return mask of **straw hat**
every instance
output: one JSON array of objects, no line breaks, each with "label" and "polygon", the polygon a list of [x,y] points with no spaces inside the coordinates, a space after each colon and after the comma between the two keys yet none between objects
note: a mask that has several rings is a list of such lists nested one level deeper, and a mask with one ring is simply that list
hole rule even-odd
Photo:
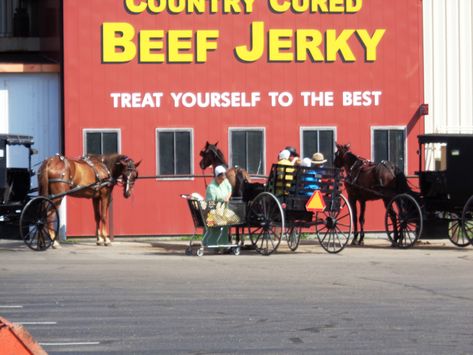
[{"label": "straw hat", "polygon": [[328,160],[324,159],[324,155],[322,153],[316,152],[318,153],[314,153],[312,157],[312,163],[319,165],[326,163],[327,161]]}]

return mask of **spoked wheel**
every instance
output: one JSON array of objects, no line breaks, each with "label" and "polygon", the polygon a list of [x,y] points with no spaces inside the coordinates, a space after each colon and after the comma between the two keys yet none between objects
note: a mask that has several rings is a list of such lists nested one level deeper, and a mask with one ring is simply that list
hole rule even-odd
[{"label": "spoked wheel", "polygon": [[422,213],[419,205],[413,197],[407,194],[401,194],[394,197],[389,203],[386,210],[385,219],[385,226],[387,235],[393,246],[401,248],[407,248],[412,247],[421,236],[423,228],[423,224]]},{"label": "spoked wheel", "polygon": [[27,246],[33,250],[38,251],[44,251],[50,247],[55,237],[57,237],[59,229],[59,214],[53,202],[47,198],[39,196],[29,201],[24,207],[20,217],[20,235]]},{"label": "spoked wheel", "polygon": [[[448,235],[451,242],[455,245],[461,247],[465,247],[470,245],[470,239],[465,232],[463,225],[463,221],[459,216],[454,215],[452,219],[449,220]],[[472,237],[472,233],[470,230],[470,237]],[[469,228],[473,228],[471,224]]]},{"label": "spoked wheel", "polygon": [[250,231],[251,235],[250,239],[254,242],[257,252],[264,255],[269,255],[275,251],[278,247],[285,229],[284,222],[284,213],[281,205],[276,197],[272,193],[264,192],[256,196],[256,197],[251,204],[247,216],[247,221],[251,227]]},{"label": "spoked wheel", "polygon": [[353,231],[353,218],[351,206],[345,196],[341,195],[338,208],[327,208],[325,211],[316,213],[316,223],[315,225],[317,237],[321,246],[329,253],[337,253],[341,251],[345,248],[349,241]]},{"label": "spoked wheel", "polygon": [[287,237],[287,242],[288,246],[291,251],[296,251],[299,245],[302,232],[302,227],[294,226],[290,226],[292,227],[287,228],[286,239]]},{"label": "spoked wheel", "polygon": [[471,196],[468,200],[464,207],[462,214],[462,227],[463,235],[469,240],[470,244],[472,244],[473,246],[473,196]]}]

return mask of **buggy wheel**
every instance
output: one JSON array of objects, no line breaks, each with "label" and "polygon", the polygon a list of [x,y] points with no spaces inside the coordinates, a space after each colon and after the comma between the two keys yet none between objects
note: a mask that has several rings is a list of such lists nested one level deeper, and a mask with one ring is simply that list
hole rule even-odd
[{"label": "buggy wheel", "polygon": [[286,236],[287,238],[287,243],[290,250],[292,251],[296,251],[299,245],[302,232],[302,227],[292,226],[287,230]]},{"label": "buggy wheel", "polygon": [[[448,236],[451,242],[455,245],[461,247],[467,247],[470,243],[470,239],[466,233],[463,227],[463,220],[459,217],[455,215],[455,218],[450,219],[448,227]],[[470,232],[470,237],[473,237],[471,230]],[[469,228],[473,228],[471,224]]]},{"label": "buggy wheel", "polygon": [[423,227],[422,213],[419,205],[413,197],[407,194],[401,194],[394,197],[387,206],[385,217],[385,226],[387,235],[393,246],[401,248],[408,248],[413,246],[420,237],[422,233]]},{"label": "buggy wheel", "polygon": [[353,231],[353,218],[351,206],[345,196],[340,195],[339,206],[328,207],[322,212],[317,212],[315,216],[316,220],[315,225],[317,237],[321,246],[329,253],[337,253],[341,251],[345,248],[349,241]]},{"label": "buggy wheel", "polygon": [[247,216],[247,222],[250,227],[251,239],[254,243],[257,252],[264,255],[269,255],[275,251],[278,247],[285,229],[284,224],[284,213],[281,205],[276,197],[272,193],[264,192],[256,196],[256,197],[251,204]]},{"label": "buggy wheel", "polygon": [[49,248],[56,237],[57,237],[59,229],[59,214],[53,202],[47,198],[39,196],[33,199],[28,202],[23,209],[20,218],[20,234],[25,244],[34,251],[43,251]]},{"label": "buggy wheel", "polygon": [[468,200],[463,209],[462,216],[462,228],[463,234],[469,241],[473,246],[473,196],[471,196]]}]

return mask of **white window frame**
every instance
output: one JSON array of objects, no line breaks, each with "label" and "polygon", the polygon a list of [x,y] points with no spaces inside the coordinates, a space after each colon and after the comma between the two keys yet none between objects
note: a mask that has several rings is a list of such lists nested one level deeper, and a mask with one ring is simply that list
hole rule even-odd
[{"label": "white window frame", "polygon": [[266,173],[267,158],[266,151],[266,128],[264,127],[258,127],[253,126],[249,127],[229,127],[228,130],[228,162],[229,166],[233,166],[233,158],[231,153],[232,151],[232,132],[237,131],[261,131],[263,134],[263,150],[264,166],[263,164],[261,175],[265,175]]},{"label": "white window frame", "polygon": [[404,137],[405,135],[404,144],[404,149],[405,157],[404,165],[403,169],[407,176],[408,166],[408,156],[409,158],[408,149],[408,145],[407,126],[403,125],[388,125],[386,126],[372,126],[370,127],[371,135],[371,139],[370,137],[371,143],[371,161],[374,161],[374,131],[377,130],[400,130],[404,131]]},{"label": "white window frame", "polygon": [[[299,132],[299,145],[302,155],[303,139],[303,135],[304,131],[311,131],[318,130],[316,131],[325,130],[331,130],[333,133],[333,152],[335,152],[337,137],[337,127],[335,126],[301,126]],[[301,159],[303,158],[305,157],[301,157]]]},{"label": "white window frame", "polygon": [[194,128],[181,127],[171,128],[167,127],[165,128],[155,128],[155,141],[156,163],[156,180],[194,180],[193,176],[188,177],[176,176],[160,176],[159,165],[159,150],[158,137],[160,132],[190,132],[190,175],[194,175]]},{"label": "white window frame", "polygon": [[118,151],[117,153],[121,154],[121,129],[117,128],[84,128],[82,131],[83,140],[83,145],[82,149],[83,155],[84,155],[89,153],[86,153],[87,143],[86,139],[87,135],[87,133],[117,133],[117,143]]}]

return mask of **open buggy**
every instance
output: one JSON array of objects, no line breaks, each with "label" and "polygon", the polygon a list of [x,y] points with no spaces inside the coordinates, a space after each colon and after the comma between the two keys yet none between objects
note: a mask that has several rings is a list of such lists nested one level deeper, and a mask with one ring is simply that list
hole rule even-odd
[{"label": "open buggy", "polygon": [[[419,171],[415,172],[418,176],[420,193],[415,194],[401,194],[394,197],[387,207],[385,218],[386,230],[389,238],[395,246],[403,248],[412,247],[422,235],[423,227],[425,223],[441,221],[448,223],[448,236],[452,243],[461,247],[465,247],[472,243],[473,237],[473,185],[469,179],[472,171],[473,155],[473,135],[455,134],[426,134],[418,136],[419,150]],[[434,163],[430,169],[424,169],[424,154],[431,154],[438,153]]]},{"label": "open buggy", "polygon": [[[48,249],[52,245],[51,235],[57,235],[59,228],[59,215],[54,205],[49,199],[40,196],[34,197],[38,189],[31,189],[31,179],[34,175],[31,165],[31,156],[37,153],[33,146],[33,137],[24,135],[0,134],[0,236],[17,238],[20,236],[29,248],[40,251]],[[22,151],[27,157],[28,167],[9,167],[7,160],[7,150],[9,146],[23,147]]]},{"label": "open buggy", "polygon": [[[196,252],[199,256],[203,255],[205,249],[219,248],[228,249],[239,255],[243,242],[243,237],[246,233],[257,252],[264,255],[268,255],[276,251],[282,239],[286,239],[290,249],[296,251],[303,233],[315,233],[322,247],[330,253],[337,253],[344,249],[348,242],[352,233],[352,212],[347,200],[341,193],[340,169],[323,168],[319,169],[296,166],[289,166],[273,164],[266,184],[245,184],[242,199],[232,199],[226,208],[211,206],[190,195],[180,195],[186,198],[194,222],[195,232],[186,253],[193,254],[198,229],[203,229],[203,239]],[[309,200],[314,201],[315,208],[307,207]],[[225,219],[226,209],[231,211]],[[227,232],[234,228],[233,234]],[[216,221],[215,216],[221,216]]]}]

